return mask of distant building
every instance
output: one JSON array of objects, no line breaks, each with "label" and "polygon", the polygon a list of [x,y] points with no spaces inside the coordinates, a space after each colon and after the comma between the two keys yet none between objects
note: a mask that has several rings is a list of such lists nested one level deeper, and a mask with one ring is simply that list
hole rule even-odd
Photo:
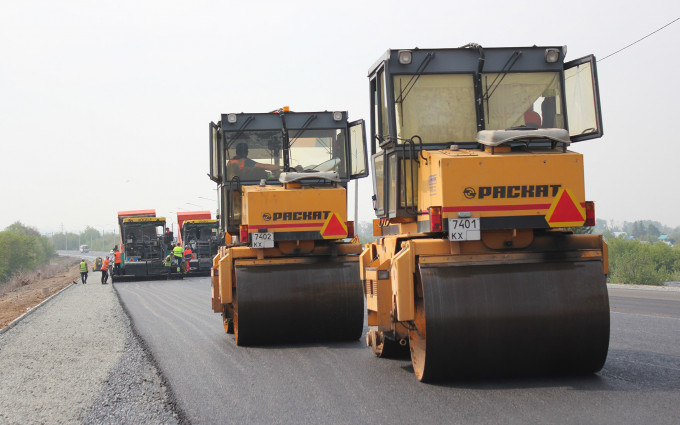
[{"label": "distant building", "polygon": [[673,244],[669,238],[669,236],[664,234],[665,235],[660,235],[658,238],[658,240],[672,247],[673,245]]}]

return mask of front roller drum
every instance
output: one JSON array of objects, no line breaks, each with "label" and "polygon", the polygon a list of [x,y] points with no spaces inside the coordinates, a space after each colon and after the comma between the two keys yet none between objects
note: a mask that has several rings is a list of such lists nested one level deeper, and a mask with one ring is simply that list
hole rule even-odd
[{"label": "front roller drum", "polygon": [[416,286],[415,325],[409,332],[409,338],[413,368],[419,380],[426,381],[449,377],[538,375],[553,374],[584,374],[595,373],[603,367],[608,351],[610,325],[608,297],[602,263],[598,261],[554,262],[532,264],[514,264],[446,266],[419,264],[419,281]]},{"label": "front roller drum", "polygon": [[364,314],[363,287],[359,278],[359,262],[330,262],[321,260],[310,264],[288,264],[235,266],[236,288],[234,300],[233,329],[237,345],[260,345],[277,343],[352,340],[358,339],[362,335]]}]

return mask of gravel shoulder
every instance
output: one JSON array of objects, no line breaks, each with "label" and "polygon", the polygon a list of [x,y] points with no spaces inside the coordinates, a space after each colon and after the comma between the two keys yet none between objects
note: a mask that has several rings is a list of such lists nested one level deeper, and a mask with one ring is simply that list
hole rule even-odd
[{"label": "gravel shoulder", "polygon": [[113,286],[99,284],[99,273],[91,273],[88,284],[73,284],[49,302],[34,311],[10,330],[0,335],[0,424],[49,423],[84,423],[91,424],[144,423],[173,424],[183,422],[182,415],[177,413],[169,390],[147,352],[134,333],[129,319],[122,307]]},{"label": "gravel shoulder", "polygon": [[0,287],[0,330],[19,317],[39,304],[43,301],[76,281],[80,282],[78,259],[70,257],[56,257],[49,266],[44,267],[39,271],[25,275],[22,284],[14,286],[7,284]]}]

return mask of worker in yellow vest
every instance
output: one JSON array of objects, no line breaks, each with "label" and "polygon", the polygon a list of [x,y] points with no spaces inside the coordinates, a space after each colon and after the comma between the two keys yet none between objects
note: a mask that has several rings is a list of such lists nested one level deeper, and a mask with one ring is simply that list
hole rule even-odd
[{"label": "worker in yellow vest", "polygon": [[177,244],[173,249],[173,254],[177,263],[177,271],[179,274],[181,267],[181,266],[183,259],[183,254],[184,250],[181,244]]},{"label": "worker in yellow vest", "polygon": [[167,279],[170,279],[171,268],[172,264],[172,259],[173,255],[172,254],[168,254],[165,258],[163,263],[166,271],[167,271]]},{"label": "worker in yellow vest", "polygon": [[81,280],[82,284],[85,284],[87,280],[88,274],[88,267],[86,261],[83,259],[81,259],[80,266],[80,270]]}]

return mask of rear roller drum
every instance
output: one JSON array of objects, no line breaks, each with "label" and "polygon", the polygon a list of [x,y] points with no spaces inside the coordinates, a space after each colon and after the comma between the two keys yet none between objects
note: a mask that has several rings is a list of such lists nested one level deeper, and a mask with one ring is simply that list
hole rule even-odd
[{"label": "rear roller drum", "polygon": [[609,306],[602,264],[598,261],[521,264],[444,266],[420,265],[419,281],[416,286],[415,314],[414,327],[408,332],[413,368],[418,380],[425,381],[446,377],[493,376],[555,374],[584,374],[595,373],[601,369],[607,356],[609,337]]},{"label": "rear roller drum", "polygon": [[359,279],[358,262],[336,262],[321,259],[317,262],[308,264],[286,264],[236,267],[236,295],[234,299],[234,332],[237,345],[250,345],[295,342],[333,341],[358,339],[362,334],[364,313],[363,287]]}]

